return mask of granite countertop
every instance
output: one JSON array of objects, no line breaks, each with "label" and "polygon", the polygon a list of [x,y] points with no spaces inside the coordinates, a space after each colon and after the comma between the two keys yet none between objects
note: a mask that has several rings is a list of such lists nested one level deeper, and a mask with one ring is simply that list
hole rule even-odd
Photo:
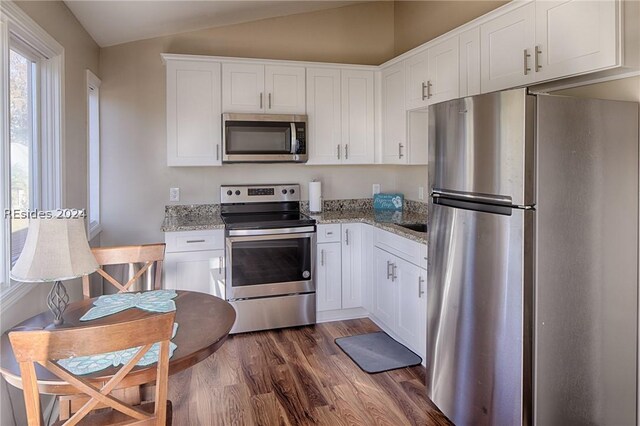
[{"label": "granite countertop", "polygon": [[393,233],[420,243],[427,243],[427,233],[418,232],[399,226],[399,224],[426,223],[427,218],[426,213],[422,213],[414,211],[405,211],[393,218],[385,217],[383,219],[380,215],[376,215],[372,209],[364,209],[361,210],[326,211],[319,214],[313,214],[306,212],[320,224],[349,223],[357,222],[369,224],[376,227]]},{"label": "granite countertop", "polygon": [[219,205],[215,204],[204,204],[200,205],[171,205],[165,207],[165,217],[161,229],[164,232],[173,232],[203,230],[218,229],[224,229],[224,223],[221,219]]},{"label": "granite countertop", "polygon": [[[324,212],[317,214],[311,214],[308,210],[308,203],[302,201],[301,206],[302,211],[316,220],[318,224],[346,223],[360,222],[366,223],[420,243],[427,243],[427,233],[418,232],[399,226],[399,224],[420,223],[426,223],[427,216],[426,207],[423,203],[407,201],[403,212],[395,212],[375,213],[372,207],[371,199],[360,199],[358,200],[329,200],[324,202]],[[219,213],[219,205],[209,204],[205,205],[180,205],[166,206],[165,217],[161,229],[164,232],[192,231],[199,230],[224,229],[224,224]]]}]

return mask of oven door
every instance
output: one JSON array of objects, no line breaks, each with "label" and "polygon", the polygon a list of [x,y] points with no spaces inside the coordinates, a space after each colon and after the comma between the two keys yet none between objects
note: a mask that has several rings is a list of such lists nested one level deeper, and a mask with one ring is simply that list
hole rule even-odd
[{"label": "oven door", "polygon": [[230,230],[226,239],[226,294],[228,300],[264,297],[315,292],[315,255],[316,235],[314,226],[298,228],[251,230]]},{"label": "oven door", "polygon": [[306,116],[290,116],[258,114],[254,115],[246,114],[223,114],[223,162],[307,162],[306,139],[305,135],[306,129]]}]

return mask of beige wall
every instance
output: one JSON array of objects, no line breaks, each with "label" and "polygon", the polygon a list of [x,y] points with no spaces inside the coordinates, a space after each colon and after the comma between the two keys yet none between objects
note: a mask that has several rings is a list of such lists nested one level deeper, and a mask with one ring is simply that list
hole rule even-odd
[{"label": "beige wall", "polygon": [[[65,115],[64,166],[66,171],[64,207],[86,208],[87,200],[87,159],[85,70],[89,69],[98,74],[99,48],[62,1],[29,2],[16,2],[28,15],[63,46],[65,50]],[[34,289],[12,306],[2,308],[1,323],[0,327],[3,331],[21,321],[47,309],[45,301],[50,285],[36,285]],[[2,380],[0,411],[0,425],[26,424],[25,411],[21,391],[16,390]],[[81,298],[80,280],[66,283],[72,301]],[[51,399],[44,398],[45,404]]]},{"label": "beige wall", "polygon": [[109,182],[103,186],[102,213],[104,228],[102,239],[104,245],[155,242],[164,240],[160,229],[170,187],[181,187],[181,203],[218,203],[220,184],[298,182],[304,186],[303,194],[306,198],[306,183],[318,177],[324,184],[324,196],[328,199],[371,196],[371,184],[380,183],[383,189],[395,190],[397,167],[389,166],[344,167],[291,165],[226,165],[222,167],[183,168],[166,166],[165,68],[159,55],[164,52],[281,59],[378,64],[393,56],[393,5],[389,2],[376,2],[330,10],[277,18],[130,43],[102,49],[100,58],[102,133],[102,182]]},{"label": "beige wall", "polygon": [[425,42],[433,39],[508,2],[496,0],[487,1],[483,0],[423,1],[394,1],[394,56],[401,54]]}]

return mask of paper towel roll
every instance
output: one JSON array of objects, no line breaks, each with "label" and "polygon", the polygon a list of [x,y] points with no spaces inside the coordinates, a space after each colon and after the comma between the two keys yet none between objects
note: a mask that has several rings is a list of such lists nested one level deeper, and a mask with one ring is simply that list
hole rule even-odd
[{"label": "paper towel roll", "polygon": [[322,211],[321,181],[313,181],[309,183],[309,208],[310,212],[314,213],[318,213]]}]

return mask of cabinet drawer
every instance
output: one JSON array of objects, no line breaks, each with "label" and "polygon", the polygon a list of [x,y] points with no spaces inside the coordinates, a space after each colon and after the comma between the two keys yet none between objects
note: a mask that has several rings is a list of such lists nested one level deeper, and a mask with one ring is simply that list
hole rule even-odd
[{"label": "cabinet drawer", "polygon": [[326,224],[324,225],[317,225],[317,243],[340,242],[341,240],[341,224]]},{"label": "cabinet drawer", "polygon": [[374,235],[374,245],[380,248],[422,268],[426,269],[427,265],[427,249],[426,244],[422,244],[381,229],[376,229]]},{"label": "cabinet drawer", "polygon": [[209,230],[205,231],[169,232],[165,233],[166,253],[176,252],[196,251],[209,250],[224,249],[224,230]]}]

